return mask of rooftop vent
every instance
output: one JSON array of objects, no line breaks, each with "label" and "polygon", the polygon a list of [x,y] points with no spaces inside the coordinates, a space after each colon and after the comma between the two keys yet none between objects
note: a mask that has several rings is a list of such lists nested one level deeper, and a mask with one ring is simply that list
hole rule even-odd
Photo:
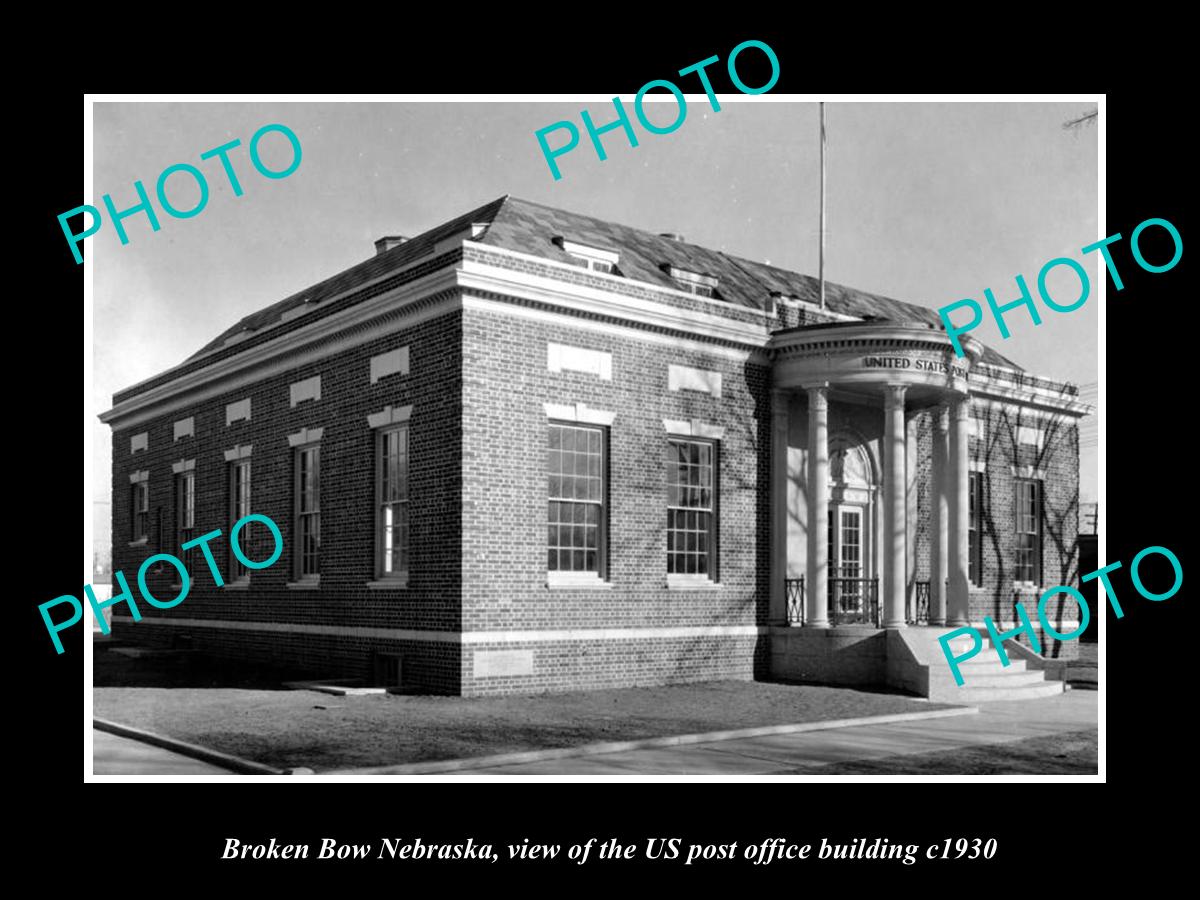
[{"label": "rooftop vent", "polygon": [[377,255],[385,252],[408,241],[408,237],[399,235],[383,236],[374,242]]},{"label": "rooftop vent", "polygon": [[674,232],[665,232],[658,235],[669,240],[680,242],[684,242],[684,237],[682,234]]}]

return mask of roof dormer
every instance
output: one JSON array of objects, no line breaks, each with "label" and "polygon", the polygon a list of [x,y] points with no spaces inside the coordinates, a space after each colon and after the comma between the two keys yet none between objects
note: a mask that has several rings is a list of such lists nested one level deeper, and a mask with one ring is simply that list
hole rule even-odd
[{"label": "roof dormer", "polygon": [[568,240],[561,236],[557,236],[552,240],[567,254],[584,263],[585,267],[591,271],[615,275],[619,275],[618,264],[619,255],[613,251],[589,246]]},{"label": "roof dormer", "polygon": [[664,264],[663,268],[679,289],[692,294],[708,298],[717,298],[718,281],[716,277],[683,269],[670,264]]}]

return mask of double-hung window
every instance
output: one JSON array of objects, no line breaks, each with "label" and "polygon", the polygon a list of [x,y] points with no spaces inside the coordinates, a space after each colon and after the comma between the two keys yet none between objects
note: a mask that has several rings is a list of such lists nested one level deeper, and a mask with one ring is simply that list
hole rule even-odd
[{"label": "double-hung window", "polygon": [[295,535],[295,577],[297,581],[315,581],[319,579],[320,523],[320,445],[312,445],[295,448],[295,512],[296,516]]},{"label": "double-hung window", "polygon": [[982,544],[981,535],[983,488],[984,472],[974,471],[969,473],[968,494],[969,502],[968,519],[969,581],[976,586],[982,585]]},{"label": "double-hung window", "polygon": [[717,582],[717,488],[716,484],[718,445],[712,441],[672,438],[667,441],[667,576],[693,576]]},{"label": "double-hung window", "polygon": [[1014,580],[1034,584],[1040,584],[1041,546],[1041,481],[1021,478],[1014,482],[1016,505],[1015,512],[1016,554]]},{"label": "double-hung window", "polygon": [[[251,461],[247,459],[239,459],[230,463],[230,516],[229,529],[230,535],[238,521],[251,513]],[[255,547],[254,532],[257,522],[250,522],[243,526],[238,536],[238,542],[244,555],[251,559],[255,558],[251,548]],[[235,583],[248,581],[250,570],[236,556],[232,551],[232,542],[230,542],[230,580]]]},{"label": "double-hung window", "polygon": [[606,468],[605,454],[606,432],[604,428],[550,422],[548,439],[548,526],[547,567],[550,572],[576,574],[582,578],[604,579],[606,572]]},{"label": "double-hung window", "polygon": [[[176,534],[177,546],[181,547],[195,537],[195,471],[183,471],[175,474],[176,518]],[[195,576],[195,555],[197,551],[194,547],[186,550],[180,550],[180,556],[190,578]]]},{"label": "double-hung window", "polygon": [[149,536],[149,489],[148,480],[143,479],[131,484],[131,542],[147,541]]},{"label": "double-hung window", "polygon": [[377,555],[376,577],[382,580],[391,579],[402,581],[407,577],[409,566],[409,465],[409,427],[405,424],[396,427],[382,428],[377,431],[377,466],[376,485],[377,511],[376,515]]}]

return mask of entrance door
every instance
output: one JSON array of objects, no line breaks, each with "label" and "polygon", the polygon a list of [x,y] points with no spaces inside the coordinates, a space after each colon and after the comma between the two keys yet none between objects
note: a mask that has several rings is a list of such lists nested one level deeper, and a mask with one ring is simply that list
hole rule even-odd
[{"label": "entrance door", "polygon": [[860,622],[865,621],[864,595],[863,584],[864,568],[863,507],[839,505],[830,510],[830,536],[829,559],[831,563],[829,582],[831,610],[839,623]]}]

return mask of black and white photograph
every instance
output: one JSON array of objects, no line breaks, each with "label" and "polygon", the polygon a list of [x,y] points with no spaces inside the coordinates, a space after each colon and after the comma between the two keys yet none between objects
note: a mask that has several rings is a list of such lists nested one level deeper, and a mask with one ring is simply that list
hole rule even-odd
[{"label": "black and white photograph", "polygon": [[[769,90],[774,55],[752,41],[726,70],[726,49],[702,86],[694,71],[619,98],[410,96],[236,98],[90,96],[90,192],[62,224],[64,264],[83,257],[93,351],[85,442],[92,564],[88,589],[43,610],[46,646],[87,630],[89,779],[496,780],[922,780],[936,775],[979,784],[1003,776],[1102,781],[1103,525],[1101,306],[1132,268],[1170,280],[1173,223],[1152,217],[1104,225],[1102,96],[808,97]],[[1147,597],[1170,592],[1172,554],[1138,559]]]},{"label": "black and white photograph", "polygon": [[[201,21],[72,10],[33,34],[36,84],[12,106],[9,329],[10,587],[26,629],[4,720],[19,874],[93,890],[299,897],[319,893],[647,897],[972,892],[1093,894],[1116,883],[1185,884],[1188,720],[1191,383],[1191,118],[1172,25],[1161,17],[989,16],[795,9],[650,9],[468,6],[456,8],[264,9]],[[82,294],[82,343],[69,323]]]}]

